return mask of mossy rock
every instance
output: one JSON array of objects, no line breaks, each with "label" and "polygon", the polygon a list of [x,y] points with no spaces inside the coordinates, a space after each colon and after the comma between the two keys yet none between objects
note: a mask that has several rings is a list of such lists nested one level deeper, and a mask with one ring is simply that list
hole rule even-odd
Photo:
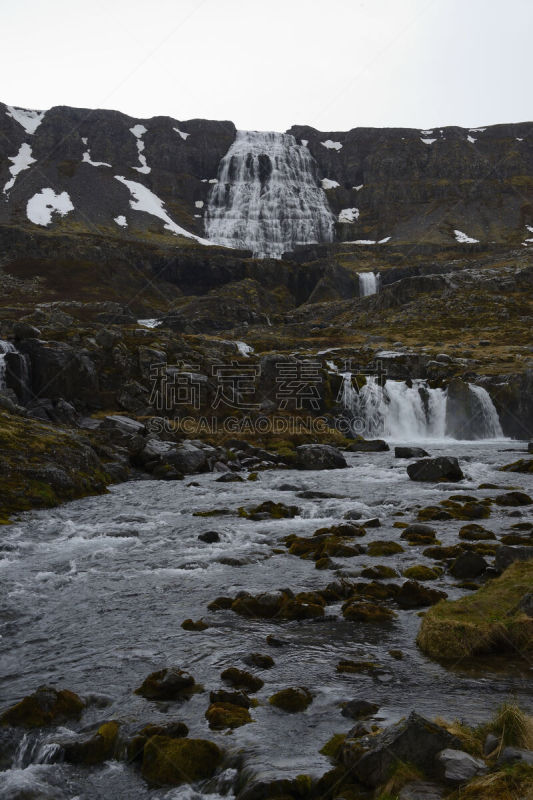
[{"label": "mossy rock", "polygon": [[386,607],[370,603],[360,602],[352,602],[343,609],[343,615],[345,619],[361,622],[370,623],[381,623],[390,621],[396,617],[395,612]]},{"label": "mossy rock", "polygon": [[221,679],[236,688],[249,692],[254,693],[260,690],[264,685],[264,681],[260,678],[246,671],[233,667],[225,669],[221,674]]},{"label": "mossy rock", "polygon": [[207,720],[210,728],[215,730],[232,729],[240,727],[253,721],[247,709],[241,706],[223,702],[217,702],[210,705],[205,714]]},{"label": "mossy rock", "polygon": [[495,534],[479,525],[474,523],[462,527],[459,532],[459,538],[463,540],[471,541],[488,540],[486,539],[492,540],[496,539]]},{"label": "mossy rock", "polygon": [[340,673],[357,674],[375,674],[380,670],[380,666],[378,663],[369,661],[355,661],[346,659],[339,661],[336,667],[336,671]]},{"label": "mossy rock", "polygon": [[366,530],[363,526],[346,523],[343,523],[318,529],[314,532],[313,536],[332,536],[344,538],[358,537],[362,537],[366,535]]},{"label": "mossy rock", "polygon": [[195,621],[191,619],[186,619],[180,626],[185,630],[190,631],[201,632],[209,628],[209,625],[202,619]]},{"label": "mossy rock", "polygon": [[172,700],[190,697],[194,690],[195,686],[195,680],[190,674],[176,667],[169,667],[152,673],[145,679],[140,687],[134,693],[151,700]]},{"label": "mossy rock", "polygon": [[234,600],[230,597],[221,596],[210,602],[207,607],[210,611],[226,610],[231,609]]},{"label": "mossy rock", "polygon": [[367,567],[361,571],[361,576],[373,580],[386,579],[398,577],[398,572],[394,569],[385,565],[377,565],[373,566]]},{"label": "mossy rock", "polygon": [[429,506],[419,510],[417,516],[418,520],[422,522],[433,521],[444,521],[452,519],[452,514],[447,510],[439,506]]},{"label": "mossy rock", "polygon": [[519,459],[518,461],[510,463],[500,468],[500,471],[513,472],[525,474],[533,474],[533,459]]},{"label": "mossy rock", "polygon": [[311,703],[313,698],[309,690],[303,687],[293,688],[292,687],[280,691],[271,696],[269,699],[270,704],[287,712],[292,713],[303,712]]},{"label": "mossy rock", "polygon": [[86,704],[77,694],[68,690],[57,690],[51,687],[42,686],[33,694],[26,697],[21,701],[4,712],[0,717],[0,725],[9,725],[17,727],[36,728],[59,723],[73,719],[79,719]]},{"label": "mossy rock", "polygon": [[320,750],[320,754],[324,755],[329,758],[335,761],[339,755],[343,744],[346,738],[346,734],[334,734]]},{"label": "mossy rock", "polygon": [[533,584],[533,560],[513,563],[500,577],[490,581],[473,594],[458,600],[439,603],[429,610],[424,617],[417,639],[420,648],[431,657],[444,660],[492,653],[517,652],[527,653],[533,650],[533,619],[520,609],[520,600],[530,591]]},{"label": "mossy rock", "polygon": [[424,565],[415,565],[408,568],[403,571],[403,575],[407,578],[417,581],[427,581],[434,580],[440,576],[441,571],[434,568],[431,568]]},{"label": "mossy rock", "polygon": [[115,721],[108,721],[100,726],[94,735],[86,737],[80,737],[71,741],[67,741],[63,746],[65,762],[75,764],[82,764],[88,766],[97,764],[112,758],[115,752],[120,725]]},{"label": "mossy rock", "polygon": [[212,777],[223,760],[223,752],[215,743],[202,739],[176,739],[160,736],[154,736],[145,744],[142,766],[142,775],[153,786],[189,784]]},{"label": "mossy rock", "polygon": [[269,655],[255,652],[250,654],[243,659],[248,666],[255,667],[259,669],[269,669],[273,667],[275,663],[273,658]]},{"label": "mossy rock", "polygon": [[485,519],[490,517],[491,511],[487,502],[474,502],[468,501],[462,504],[451,500],[446,500],[441,503],[451,515],[453,519],[464,520]]},{"label": "mossy rock", "polygon": [[389,556],[404,552],[404,548],[399,543],[392,541],[376,541],[370,543],[367,548],[367,554],[372,557],[383,556]]},{"label": "mossy rock", "polygon": [[161,724],[154,724],[150,723],[146,725],[133,736],[127,743],[126,747],[127,757],[129,761],[133,761],[142,760],[145,746],[148,740],[154,736],[161,736],[169,738],[184,738],[188,736],[189,731],[185,723],[180,721]]},{"label": "mossy rock", "polygon": [[282,503],[276,503],[272,501],[266,501],[249,509],[242,507],[238,507],[238,514],[242,517],[253,520],[261,519],[264,515],[274,519],[280,519],[293,518],[299,514],[299,508],[296,506],[287,506]]}]

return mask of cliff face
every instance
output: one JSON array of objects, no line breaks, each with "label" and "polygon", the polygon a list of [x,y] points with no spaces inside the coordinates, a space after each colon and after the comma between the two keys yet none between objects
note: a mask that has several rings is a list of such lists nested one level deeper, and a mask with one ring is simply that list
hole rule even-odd
[{"label": "cliff face", "polygon": [[328,179],[330,187],[326,191],[331,208],[339,215],[343,209],[359,209],[356,223],[337,224],[337,235],[340,240],[361,239],[379,240],[388,237],[396,243],[423,241],[443,245],[455,241],[455,229],[483,243],[519,244],[531,235],[525,225],[533,225],[533,134],[531,122],[467,130],[455,126],[431,130],[355,128],[347,132],[321,132],[306,126],[293,126],[289,131],[300,141],[305,141],[318,164],[321,177]]},{"label": "cliff face", "polygon": [[[234,123],[197,120],[180,122],[169,117],[157,117],[150,120],[137,120],[115,111],[78,109],[57,106],[38,117],[27,115],[41,112],[26,112],[0,104],[0,194],[6,202],[0,203],[0,222],[35,227],[28,217],[27,206],[29,200],[45,188],[51,188],[57,197],[66,191],[73,209],[63,216],[54,212],[49,226],[117,234],[125,238],[163,229],[164,221],[151,214],[137,210],[133,214],[130,202],[135,200],[130,188],[115,177],[120,176],[149,190],[152,205],[163,204],[172,221],[194,234],[203,235],[203,208],[220,162],[235,137]],[[114,220],[123,216],[127,226]]]}]

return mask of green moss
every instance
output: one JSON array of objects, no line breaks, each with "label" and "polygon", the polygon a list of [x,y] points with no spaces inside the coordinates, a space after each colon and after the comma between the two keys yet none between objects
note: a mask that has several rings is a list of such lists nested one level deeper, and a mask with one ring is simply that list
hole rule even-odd
[{"label": "green moss", "polygon": [[209,625],[202,619],[195,621],[191,619],[186,619],[180,626],[185,630],[190,631],[201,632],[209,628]]},{"label": "green moss", "polygon": [[367,550],[367,554],[370,556],[389,556],[404,552],[404,548],[399,543],[391,541],[377,541],[369,543]]},{"label": "green moss", "polygon": [[0,725],[10,725],[19,727],[34,728],[41,727],[70,719],[79,719],[84,708],[85,704],[78,695],[68,690],[57,690],[46,687],[42,687],[33,694],[26,697],[21,701],[3,713],[0,719]]},{"label": "green moss", "polygon": [[351,602],[343,608],[343,616],[347,619],[362,622],[367,622],[378,623],[387,622],[395,618],[396,614],[390,609],[386,607],[364,602]]},{"label": "green moss", "polygon": [[207,740],[199,739],[176,739],[160,736],[154,736],[145,744],[142,766],[143,777],[152,785],[180,785],[186,783],[191,783],[212,777],[222,760],[223,754],[217,745]]},{"label": "green moss", "polygon": [[495,652],[504,652],[515,650],[526,652],[533,650],[533,620],[518,608],[519,601],[533,586],[533,561],[515,562],[498,578],[489,582],[473,594],[455,601],[443,601],[429,609],[423,619],[417,641],[422,650],[432,657],[438,659],[452,659]]},{"label": "green moss", "polygon": [[269,703],[289,713],[295,713],[304,711],[309,706],[312,701],[312,696],[308,689],[301,687],[297,688],[287,688],[276,693],[269,698]]},{"label": "green moss", "polygon": [[253,721],[247,708],[230,703],[218,702],[210,705],[205,714],[207,720],[211,729],[220,730],[228,728],[232,729],[240,727]]},{"label": "green moss", "polygon": [[327,756],[333,760],[336,760],[340,750],[346,738],[346,734],[334,734],[328,742],[321,748],[319,752],[323,755]]},{"label": "green moss", "polygon": [[434,580],[439,577],[442,571],[422,565],[415,565],[404,570],[403,575],[407,578],[419,581],[425,581]]}]

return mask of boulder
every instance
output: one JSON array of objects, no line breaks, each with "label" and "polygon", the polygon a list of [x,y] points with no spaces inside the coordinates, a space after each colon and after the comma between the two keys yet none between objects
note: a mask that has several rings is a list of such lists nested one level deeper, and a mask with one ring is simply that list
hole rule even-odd
[{"label": "boulder", "polygon": [[396,601],[401,608],[405,609],[409,609],[425,607],[432,605],[447,597],[447,593],[429,588],[413,580],[409,580],[404,582],[400,590],[396,596]]},{"label": "boulder", "polygon": [[171,738],[164,736],[154,736],[148,740],[144,748],[142,767],[142,775],[151,785],[180,785],[184,783],[190,783],[211,778],[222,761],[223,753],[217,745],[207,740],[183,738]]},{"label": "boulder", "polygon": [[18,703],[5,711],[0,717],[0,725],[9,725],[17,727],[35,728],[58,723],[73,719],[79,719],[85,706],[84,701],[76,694],[68,690],[57,690],[53,687],[41,686],[33,694],[26,697]]},{"label": "boulder", "polygon": [[170,667],[152,673],[145,679],[140,687],[135,690],[135,694],[141,695],[146,698],[152,700],[174,700],[189,695],[195,684],[194,678],[188,673],[176,667]]},{"label": "boulder", "polygon": [[258,691],[263,687],[264,681],[260,678],[246,671],[233,667],[225,669],[221,674],[221,679],[234,687],[234,688],[243,690],[247,692],[254,693]]},{"label": "boulder", "polygon": [[118,723],[114,721],[110,721],[101,725],[94,734],[83,734],[72,739],[65,740],[61,745],[65,761],[74,764],[93,765],[109,759],[114,755],[118,737],[119,727]]},{"label": "boulder", "polygon": [[516,561],[527,561],[533,559],[533,547],[525,546],[514,546],[502,545],[497,549],[494,564],[495,568],[500,572],[502,572],[509,566]]},{"label": "boulder", "polygon": [[316,444],[307,444],[296,447],[297,465],[300,469],[309,470],[316,470],[344,468],[348,466],[344,457],[338,449],[330,445]]},{"label": "boulder", "polygon": [[424,449],[418,447],[398,446],[395,449],[395,458],[422,458],[430,456]]},{"label": "boulder", "polygon": [[22,320],[15,323],[13,329],[15,340],[20,341],[26,339],[39,339],[41,336],[41,331],[37,328],[29,323]]},{"label": "boulder", "polygon": [[309,690],[303,687],[293,688],[292,687],[280,691],[271,696],[269,699],[270,704],[289,713],[295,713],[304,711],[312,701],[312,695]]},{"label": "boulder", "polygon": [[344,703],[343,702],[341,714],[345,717],[353,719],[360,719],[372,716],[379,710],[379,705],[368,701],[355,699]]},{"label": "boulder", "polygon": [[197,539],[206,543],[216,543],[220,541],[220,534],[215,531],[207,531],[198,535]]},{"label": "boulder", "polygon": [[386,782],[399,761],[408,762],[421,770],[424,775],[437,777],[438,767],[436,756],[444,749],[460,749],[461,745],[459,739],[451,734],[444,728],[412,711],[407,719],[402,720],[369,740],[369,750],[362,755],[358,754],[354,756],[354,762],[345,765],[351,769],[353,775],[365,785],[371,788],[379,787]]},{"label": "boulder", "polygon": [[444,796],[444,790],[436,784],[424,781],[411,781],[402,788],[398,796],[398,800],[441,800]]},{"label": "boulder", "polygon": [[375,440],[364,440],[356,441],[349,445],[348,451],[353,452],[385,452],[390,450],[390,448],[386,441],[379,439]]},{"label": "boulder", "polygon": [[487,561],[480,555],[474,552],[468,551],[458,556],[450,567],[450,571],[453,576],[459,580],[471,579],[482,575],[486,570],[488,566]]},{"label": "boulder", "polygon": [[413,481],[433,482],[446,481],[455,482],[463,479],[464,475],[459,465],[457,458],[453,457],[439,457],[435,458],[423,459],[407,466],[407,471],[409,476]]},{"label": "boulder", "polygon": [[488,771],[484,761],[469,754],[461,750],[446,748],[437,755],[437,760],[442,767],[444,780],[453,784],[461,784],[467,782],[476,776]]},{"label": "boulder", "polygon": [[512,491],[496,496],[494,501],[497,505],[514,507],[519,506],[524,506],[533,504],[533,500],[529,495],[524,492],[518,491]]},{"label": "boulder", "polygon": [[533,766],[533,750],[513,747],[508,746],[504,748],[498,758],[497,763],[498,767],[503,765],[520,763],[529,766]]}]

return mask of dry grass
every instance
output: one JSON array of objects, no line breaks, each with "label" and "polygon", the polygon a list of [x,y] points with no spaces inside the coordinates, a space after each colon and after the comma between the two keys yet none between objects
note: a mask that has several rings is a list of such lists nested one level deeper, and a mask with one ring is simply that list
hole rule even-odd
[{"label": "dry grass", "polygon": [[489,724],[487,730],[500,738],[501,743],[501,747],[509,746],[527,749],[533,749],[533,718],[525,713],[516,702],[505,702],[499,708],[494,718]]}]

